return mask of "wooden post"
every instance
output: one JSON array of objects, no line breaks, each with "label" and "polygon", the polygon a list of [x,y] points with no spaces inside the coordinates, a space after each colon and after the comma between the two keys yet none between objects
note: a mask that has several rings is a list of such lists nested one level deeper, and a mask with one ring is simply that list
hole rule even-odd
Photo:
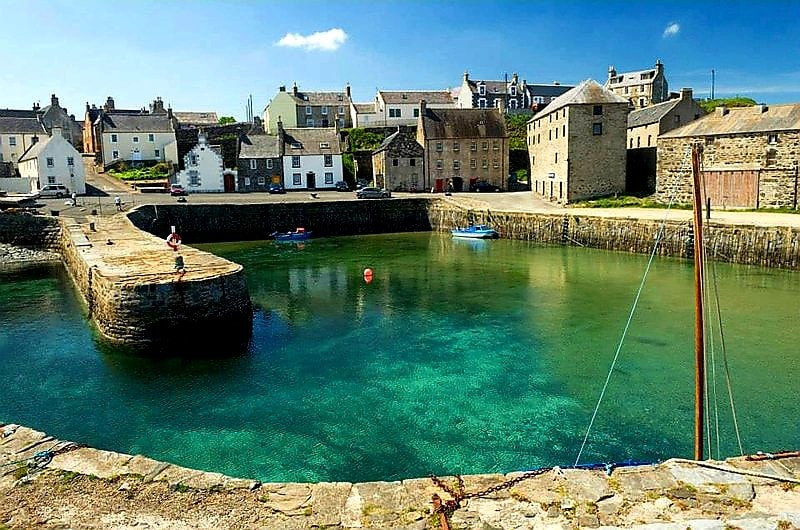
[{"label": "wooden post", "polygon": [[704,398],[705,370],[704,339],[703,272],[704,265],[703,244],[702,193],[700,169],[701,147],[697,145],[693,145],[692,152],[693,195],[694,203],[694,260],[695,306],[695,410],[694,441],[694,460],[702,460],[704,451],[703,445],[704,427]]}]

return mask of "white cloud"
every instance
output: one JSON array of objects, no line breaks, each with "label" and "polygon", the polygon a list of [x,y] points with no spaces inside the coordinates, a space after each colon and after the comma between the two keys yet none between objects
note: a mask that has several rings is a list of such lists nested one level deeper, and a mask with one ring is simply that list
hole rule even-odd
[{"label": "white cloud", "polygon": [[673,22],[668,24],[666,28],[664,29],[662,37],[667,38],[672,37],[678,34],[680,30],[680,24]]},{"label": "white cloud", "polygon": [[327,51],[335,51],[347,40],[348,36],[346,32],[339,28],[334,28],[327,31],[313,33],[309,35],[302,35],[298,33],[288,33],[279,40],[275,45],[286,47],[302,48],[308,51],[318,50]]}]

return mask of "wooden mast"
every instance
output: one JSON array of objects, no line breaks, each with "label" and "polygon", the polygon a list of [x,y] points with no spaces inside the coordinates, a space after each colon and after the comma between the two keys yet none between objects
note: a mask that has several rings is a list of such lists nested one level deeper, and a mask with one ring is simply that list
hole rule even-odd
[{"label": "wooden mast", "polygon": [[704,325],[703,289],[704,267],[704,262],[702,214],[702,194],[700,170],[700,163],[702,148],[698,143],[692,147],[692,162],[694,213],[694,266],[695,300],[695,410],[694,441],[694,460],[702,460],[704,452],[704,396],[705,374]]}]

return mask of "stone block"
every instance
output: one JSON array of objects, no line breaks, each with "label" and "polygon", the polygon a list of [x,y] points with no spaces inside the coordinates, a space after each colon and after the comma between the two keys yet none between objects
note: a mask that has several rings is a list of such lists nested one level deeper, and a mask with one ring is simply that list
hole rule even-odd
[{"label": "stone block", "polygon": [[678,483],[689,485],[700,493],[705,494],[726,496],[742,501],[750,501],[754,496],[753,486],[745,476],[734,473],[687,464],[668,461],[663,465]]},{"label": "stone block", "polygon": [[341,482],[336,483],[318,483],[313,485],[311,492],[310,503],[312,510],[310,524],[320,526],[331,526],[340,525],[342,520],[342,516],[348,496],[352,487],[352,483]]},{"label": "stone block", "polygon": [[641,466],[633,468],[627,468],[615,470],[611,478],[611,482],[618,482],[622,495],[627,499],[640,499],[649,491],[664,491],[678,487],[678,483],[672,475],[666,468],[659,466]]},{"label": "stone block", "polygon": [[133,456],[129,455],[89,448],[82,448],[54,457],[49,467],[86,475],[109,479],[125,474],[126,466]]},{"label": "stone block", "polygon": [[266,483],[261,486],[258,495],[268,507],[275,511],[288,516],[306,515],[310,511],[314,511],[311,507],[312,488],[312,484],[294,483]]}]

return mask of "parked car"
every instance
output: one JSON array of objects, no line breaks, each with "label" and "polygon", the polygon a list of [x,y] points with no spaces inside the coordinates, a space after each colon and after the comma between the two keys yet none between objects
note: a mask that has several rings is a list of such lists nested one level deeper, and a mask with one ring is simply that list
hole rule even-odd
[{"label": "parked car", "polygon": [[44,198],[53,198],[51,197],[59,198],[66,197],[70,196],[70,192],[66,186],[59,184],[50,184],[44,186],[39,192],[39,197]]},{"label": "parked car", "polygon": [[184,189],[182,185],[176,184],[174,184],[170,186],[170,195],[173,196],[185,196],[189,193]]},{"label": "parked car", "polygon": [[340,181],[336,182],[335,187],[337,191],[349,191],[350,189],[348,184],[344,181]]},{"label": "parked car", "polygon": [[497,186],[486,181],[478,181],[469,185],[469,192],[501,192],[501,187]]},{"label": "parked car", "polygon": [[356,197],[360,199],[375,198],[379,199],[384,198],[391,198],[391,192],[385,189],[381,189],[374,187],[364,187],[356,192]]},{"label": "parked car", "polygon": [[282,185],[278,184],[271,184],[268,189],[269,194],[282,194],[287,193],[285,189]]}]

